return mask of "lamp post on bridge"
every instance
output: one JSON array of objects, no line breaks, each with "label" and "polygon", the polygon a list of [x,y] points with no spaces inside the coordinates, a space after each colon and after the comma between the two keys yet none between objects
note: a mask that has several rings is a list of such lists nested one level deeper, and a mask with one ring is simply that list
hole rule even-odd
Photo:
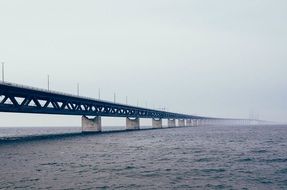
[{"label": "lamp post on bridge", "polygon": [[47,78],[47,86],[49,92],[50,89],[50,77],[48,73]]},{"label": "lamp post on bridge", "polygon": [[114,91],[114,103],[116,103],[116,93]]},{"label": "lamp post on bridge", "polygon": [[4,64],[6,63],[2,62],[1,65],[2,63],[2,81],[4,84]]},{"label": "lamp post on bridge", "polygon": [[77,96],[79,96],[79,89],[80,91],[79,87],[79,83],[77,83]]}]

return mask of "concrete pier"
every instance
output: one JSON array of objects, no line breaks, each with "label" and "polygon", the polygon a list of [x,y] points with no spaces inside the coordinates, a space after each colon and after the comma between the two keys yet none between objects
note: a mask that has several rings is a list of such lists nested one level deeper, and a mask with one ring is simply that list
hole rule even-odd
[{"label": "concrete pier", "polygon": [[204,119],[201,120],[201,125],[204,126],[206,125],[206,120]]},{"label": "concrete pier", "polygon": [[190,119],[186,119],[186,125],[187,127],[191,127],[192,125],[192,120]]},{"label": "concrete pier", "polygon": [[183,127],[185,126],[185,119],[178,119],[178,126]]},{"label": "concrete pier", "polygon": [[86,133],[93,132],[101,132],[102,130],[101,121],[101,117],[98,117],[100,116],[91,119],[85,116],[82,116],[82,132]]},{"label": "concrete pier", "polygon": [[199,126],[199,121],[200,120],[196,119],[194,121],[194,126],[197,127]]},{"label": "concrete pier", "polygon": [[162,128],[162,119],[158,118],[152,118],[152,128]]},{"label": "concrete pier", "polygon": [[168,127],[176,127],[176,120],[174,119],[168,119]]},{"label": "concrete pier", "polygon": [[196,123],[196,119],[192,119],[192,126],[195,127],[197,122]]},{"label": "concrete pier", "polygon": [[138,118],[128,118],[127,116],[126,121],[126,129],[129,130],[136,130],[140,129],[140,119]]}]

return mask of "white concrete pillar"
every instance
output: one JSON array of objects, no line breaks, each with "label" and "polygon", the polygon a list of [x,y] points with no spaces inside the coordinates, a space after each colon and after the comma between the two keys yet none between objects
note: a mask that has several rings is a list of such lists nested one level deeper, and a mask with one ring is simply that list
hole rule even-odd
[{"label": "white concrete pillar", "polygon": [[101,117],[98,116],[92,119],[87,118],[89,117],[83,116],[82,117],[82,132],[101,132],[102,130],[101,121]]},{"label": "white concrete pillar", "polygon": [[202,126],[203,124],[203,120],[201,119],[198,120],[199,124],[197,125]]},{"label": "white concrete pillar", "polygon": [[162,128],[162,119],[161,118],[157,119],[156,118],[152,118],[152,128]]},{"label": "white concrete pillar", "polygon": [[200,123],[199,119],[196,119],[196,126],[197,128],[200,124]]},{"label": "white concrete pillar", "polygon": [[168,127],[176,127],[176,120],[174,119],[168,119]]},{"label": "white concrete pillar", "polygon": [[191,127],[192,125],[192,120],[190,119],[186,119],[186,125],[187,127]]},{"label": "white concrete pillar", "polygon": [[127,116],[126,121],[126,129],[129,130],[136,130],[140,129],[140,119],[138,118],[128,118]]},{"label": "white concrete pillar", "polygon": [[196,119],[193,119],[191,120],[193,128],[195,125],[196,127]]},{"label": "white concrete pillar", "polygon": [[206,120],[204,119],[200,120],[202,121],[202,125],[205,126],[206,124]]},{"label": "white concrete pillar", "polygon": [[178,119],[178,126],[183,127],[185,126],[185,119]]}]

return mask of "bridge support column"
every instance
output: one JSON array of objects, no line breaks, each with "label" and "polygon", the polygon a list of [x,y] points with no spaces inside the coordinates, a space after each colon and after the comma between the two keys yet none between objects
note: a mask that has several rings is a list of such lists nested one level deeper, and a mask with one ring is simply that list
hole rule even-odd
[{"label": "bridge support column", "polygon": [[126,121],[126,129],[129,130],[136,130],[140,129],[140,119],[138,118],[128,118],[127,116]]},{"label": "bridge support column", "polygon": [[183,127],[185,126],[185,119],[178,119],[178,126]]},{"label": "bridge support column", "polygon": [[190,119],[186,119],[186,125],[187,127],[191,127],[192,125],[192,120]]},{"label": "bridge support column", "polygon": [[191,120],[191,125],[192,127],[196,126],[196,120],[194,119]]},{"label": "bridge support column", "polygon": [[202,126],[205,126],[206,124],[206,120],[204,119],[200,120],[203,122],[201,122]]},{"label": "bridge support column", "polygon": [[83,116],[82,117],[82,131],[83,133],[96,132],[101,132],[102,128],[101,123],[101,117],[99,117],[99,116],[92,119],[87,118],[89,117]]},{"label": "bridge support column", "polygon": [[197,122],[198,122],[197,126],[202,126],[202,119],[198,119]]},{"label": "bridge support column", "polygon": [[168,119],[168,127],[175,127],[176,125],[176,120],[174,119]]},{"label": "bridge support column", "polygon": [[160,118],[158,119],[152,118],[152,128],[162,128],[162,119]]},{"label": "bridge support column", "polygon": [[195,119],[195,126],[198,127],[200,122],[199,123],[199,119]]}]

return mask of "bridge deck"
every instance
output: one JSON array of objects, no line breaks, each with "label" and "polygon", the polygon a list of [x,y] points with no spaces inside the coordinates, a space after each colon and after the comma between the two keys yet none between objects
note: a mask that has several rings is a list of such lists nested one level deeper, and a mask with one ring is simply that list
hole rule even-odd
[{"label": "bridge deck", "polygon": [[0,112],[9,112],[28,113],[51,114],[74,115],[100,116],[113,117],[126,117],[149,118],[153,118],[196,119],[210,119],[212,118],[168,112],[156,110],[133,106],[115,103],[79,96],[58,92],[24,86],[10,83],[0,83]]}]

